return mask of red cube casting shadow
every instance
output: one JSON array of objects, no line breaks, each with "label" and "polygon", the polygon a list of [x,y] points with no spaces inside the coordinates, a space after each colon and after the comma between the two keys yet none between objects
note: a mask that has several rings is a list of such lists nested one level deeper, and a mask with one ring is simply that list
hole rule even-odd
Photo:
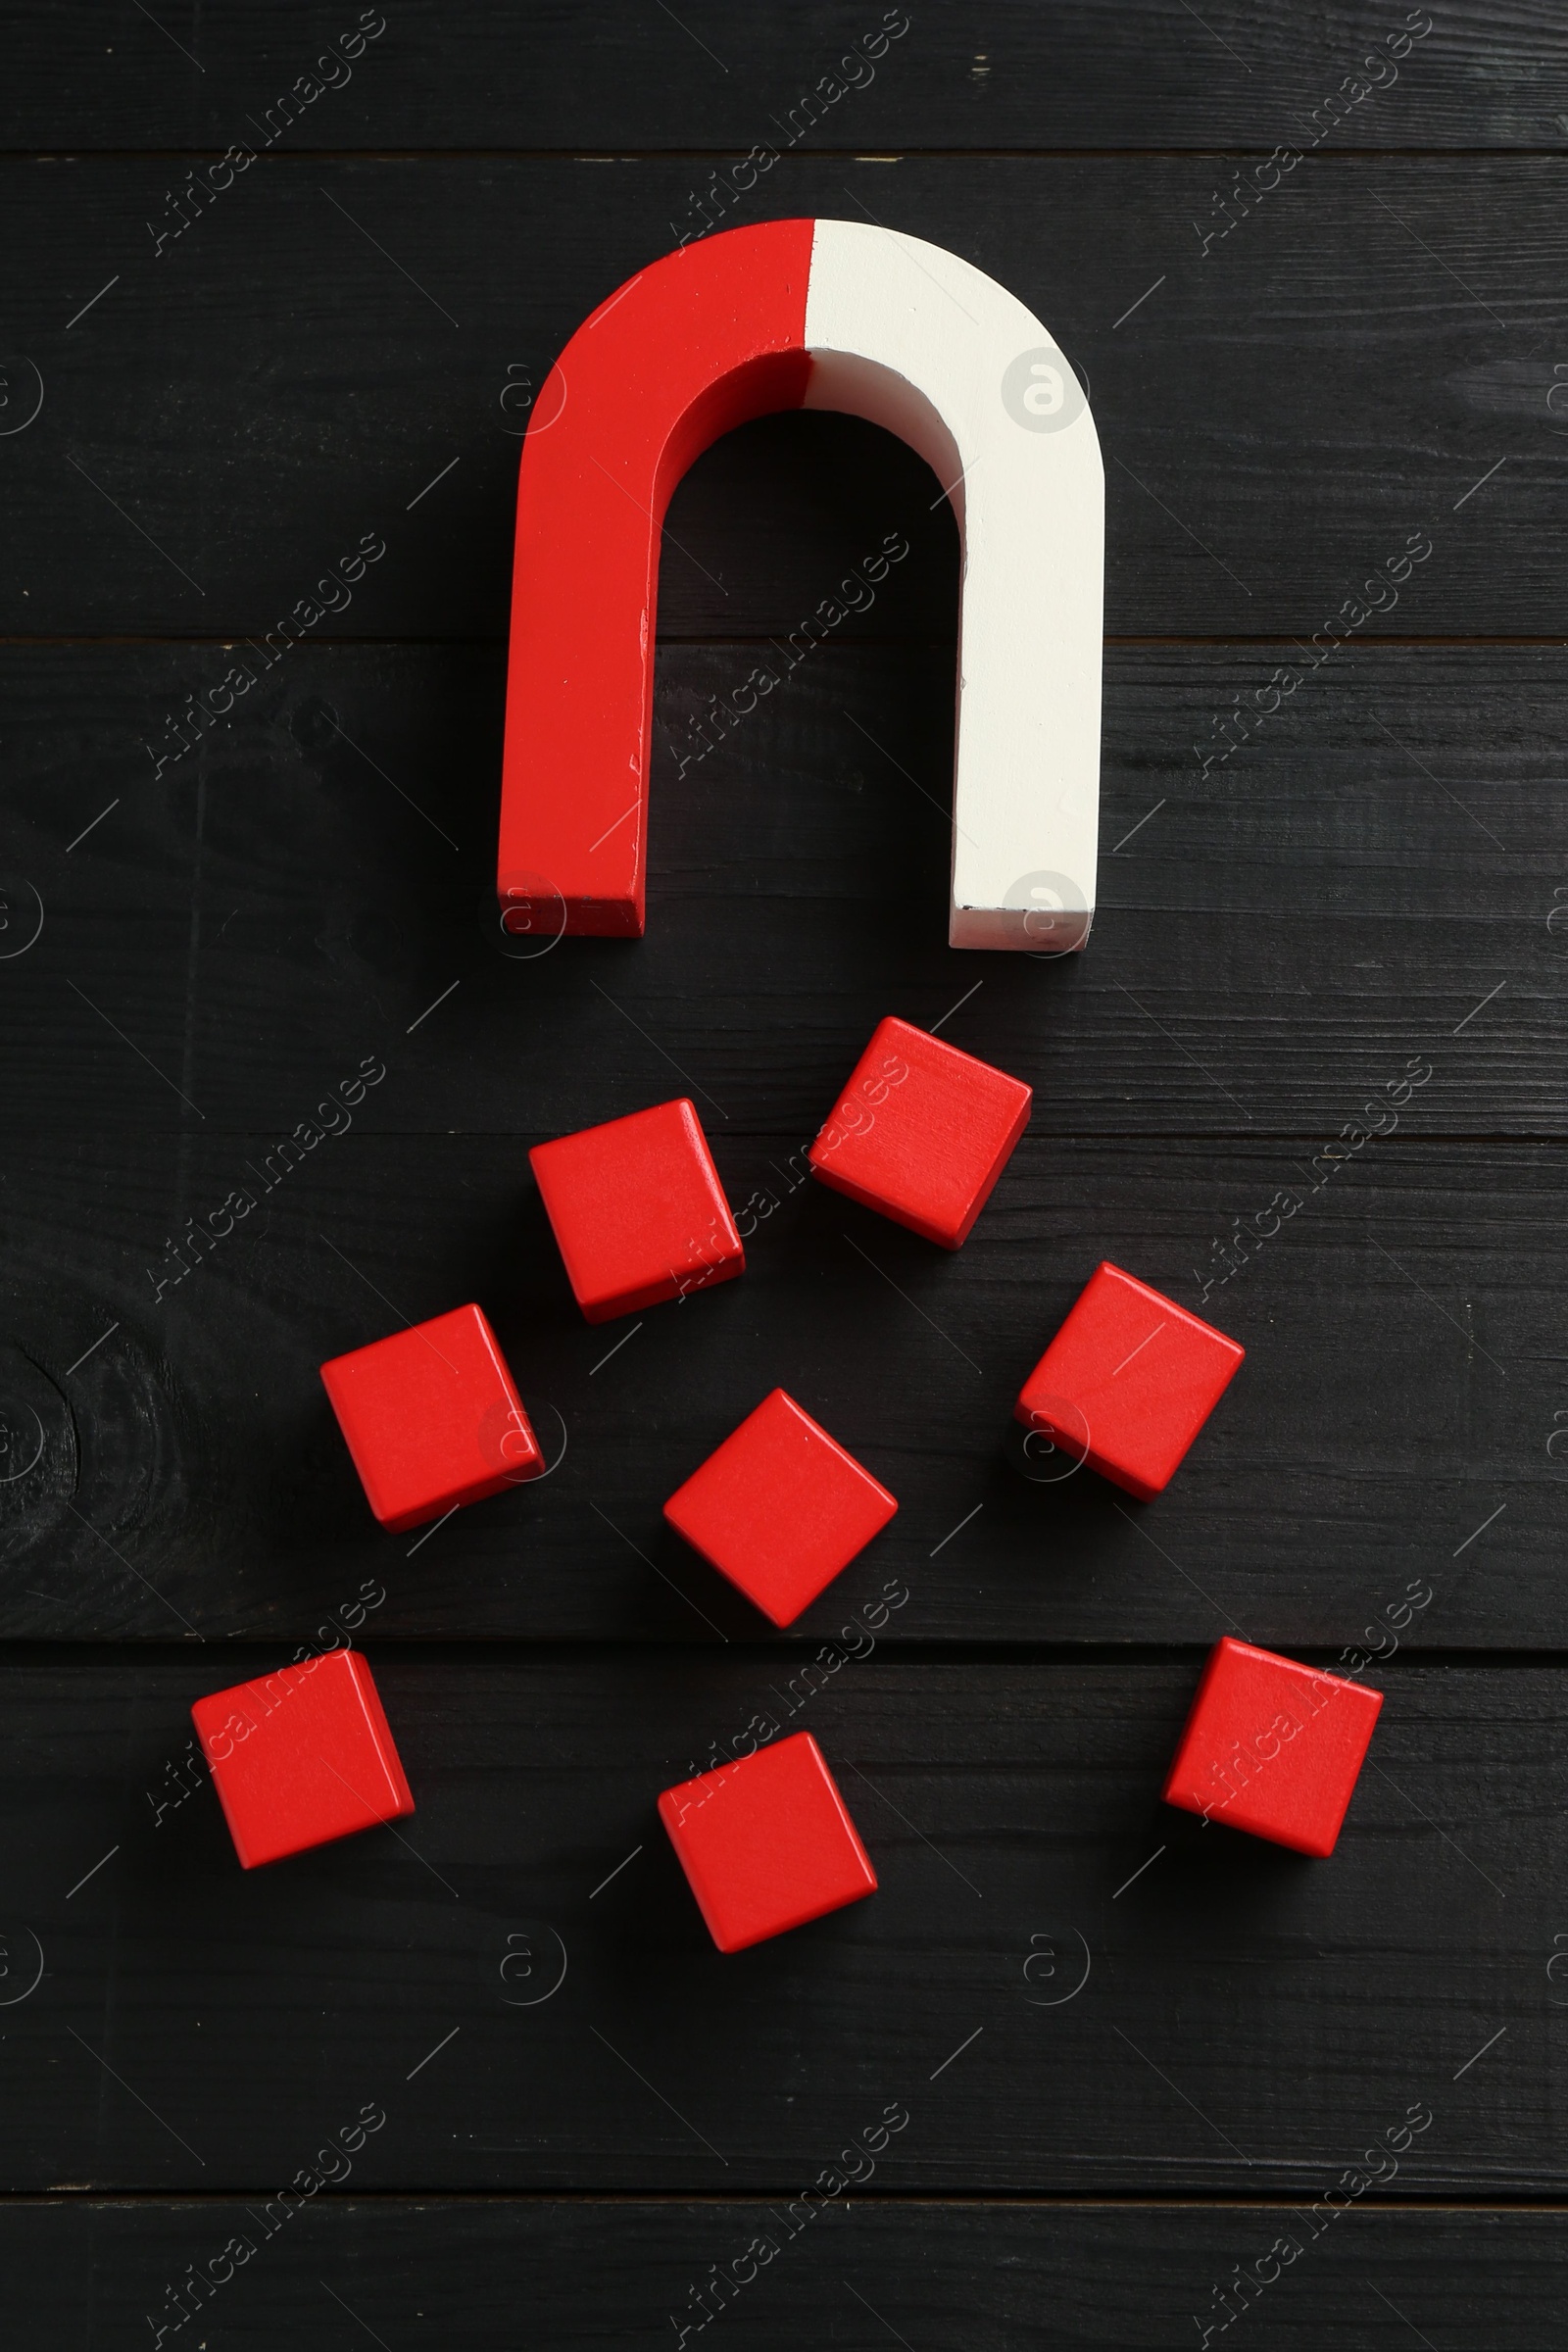
[{"label": "red cube casting shadow", "polygon": [[191,1712],[241,1864],[249,1870],[409,1814],[415,1805],[369,1668],[360,1653],[340,1650],[209,1695],[195,1702]]},{"label": "red cube casting shadow", "polygon": [[1383,1703],[1383,1694],[1225,1636],[1211,1653],[1163,1791],[1164,1801],[1308,1855],[1326,1859],[1336,1841]]},{"label": "red cube casting shadow", "polygon": [[662,1793],[658,1809],[714,1941],[721,1952],[736,1952],[860,1899],[877,1889],[876,1876],[813,1738],[803,1732]]},{"label": "red cube casting shadow", "polygon": [[809,1163],[818,1180],[946,1248],[956,1250],[967,1236],[1028,1122],[1033,1093],[1028,1086],[898,1018],[887,1017],[878,1025],[834,1112],[810,1147]]},{"label": "red cube casting shadow", "polygon": [[477,1305],[469,1304],[322,1364],[319,1372],[375,1517],[390,1532],[402,1532],[543,1473],[546,1465],[489,1324]]},{"label": "red cube casting shadow", "polygon": [[791,1624],[889,1521],[899,1506],[892,1495],[783,1391],[776,1388],[664,1504],[663,1516],[695,1548],[780,1628]]},{"label": "red cube casting shadow", "polygon": [[693,1103],[679,1100],[532,1148],[528,1155],[576,1300],[589,1323],[599,1323],[733,1278],[744,1272],[744,1251]]},{"label": "red cube casting shadow", "polygon": [[1141,1499],[1151,1499],[1167,1486],[1246,1354],[1237,1343],[1107,1261],[1099,1267],[1026,1382],[1015,1404],[1014,1418]]}]

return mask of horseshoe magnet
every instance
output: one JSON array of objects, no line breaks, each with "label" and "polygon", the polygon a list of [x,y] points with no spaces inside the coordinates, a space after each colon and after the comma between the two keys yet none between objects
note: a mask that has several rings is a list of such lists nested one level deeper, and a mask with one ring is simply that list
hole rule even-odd
[{"label": "horseshoe magnet", "polygon": [[1102,623],[1103,475],[1093,418],[1073,368],[1039,320],[1003,286],[950,251],[869,223],[790,219],[713,235],[663,257],[619,287],[575,332],[540,391],[520,459],[497,888],[509,930],[636,937],[644,932],[649,763],[660,533],[668,499],[694,458],[726,431],[761,414],[804,407],[858,414],[897,433],[931,464],[956,514],[962,558],[949,944],[958,948],[1062,952],[1085,944],[1095,904]]}]

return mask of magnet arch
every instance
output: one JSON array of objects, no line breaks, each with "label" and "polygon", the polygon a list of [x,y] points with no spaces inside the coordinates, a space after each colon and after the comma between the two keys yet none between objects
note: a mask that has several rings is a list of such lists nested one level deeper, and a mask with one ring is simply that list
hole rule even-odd
[{"label": "magnet arch", "polygon": [[892,429],[931,464],[956,514],[961,551],[950,944],[961,948],[1060,952],[1084,945],[1095,906],[1102,638],[1103,474],[1093,418],[1073,368],[1030,310],[986,274],[941,247],[867,223],[793,219],[716,234],[664,257],[623,284],[577,329],[540,390],[520,458],[497,886],[508,929],[636,937],[644,932],[655,623],[662,522],[674,487],[699,453],[734,426],[763,414],[804,407],[852,413]]}]

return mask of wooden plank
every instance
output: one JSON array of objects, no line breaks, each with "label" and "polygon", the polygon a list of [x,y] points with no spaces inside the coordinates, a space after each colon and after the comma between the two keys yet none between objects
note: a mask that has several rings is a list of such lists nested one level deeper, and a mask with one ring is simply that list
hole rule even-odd
[{"label": "wooden plank", "polygon": [[[781,1205],[754,1223],[744,1280],[596,1331],[577,1314],[526,1171],[523,1139],[377,1137],[358,1129],[321,1142],[300,1165],[275,1155],[276,1135],[50,1141],[8,1153],[5,1457],[21,1473],[0,1484],[4,1631],[40,1637],[311,1641],[366,1584],[383,1589],[376,1638],[496,1636],[669,1642],[767,1640],[762,1620],[661,1522],[661,1503],[764,1393],[781,1382],[900,1496],[900,1516],[812,1610],[779,1655],[834,1638],[893,1578],[909,1593],[889,1632],[898,1641],[1207,1642],[1228,1629],[1282,1645],[1353,1643],[1414,1586],[1430,1594],[1404,1638],[1422,1647],[1562,1645],[1563,1391],[1556,1306],[1566,1279],[1558,1153],[1523,1144],[1379,1141],[1318,1170],[1289,1142],[1023,1143],[965,1250],[951,1256],[812,1184],[786,1195],[788,1138],[715,1139],[719,1167],[738,1205],[769,1187]],[[1011,1408],[1020,1385],[1094,1265],[1106,1255],[1207,1315],[1250,1349],[1243,1371],[1166,1496],[1138,1508],[1087,1472],[1057,1481],[1019,1472]],[[324,1357],[476,1297],[491,1314],[555,1470],[419,1536],[388,1538],[372,1523],[316,1374]],[[164,1246],[240,1188],[257,1200],[204,1254]]]},{"label": "wooden plank", "polygon": [[[369,2101],[387,2116],[353,2175],[357,2190],[530,2188],[789,2197],[892,2102],[909,2114],[875,2176],[878,2191],[1318,2196],[1366,2144],[1420,2107],[1434,2120],[1399,2160],[1398,2194],[1447,2198],[1563,2191],[1555,2132],[1563,2053],[1553,1962],[1558,1824],[1568,1793],[1562,1667],[1388,1667],[1386,1710],[1337,1855],[1321,1866],[1163,1808],[1156,1797],[1200,1660],[924,1664],[868,1656],[812,1693],[751,1647],[661,1659],[489,1648],[375,1657],[376,1675],[419,1808],[408,1824],[244,1877],[208,1788],[180,1796],[189,1699],[266,1662],[248,1647],[145,1656],[9,1653],[0,1667],[8,1969],[45,1973],[7,2015],[0,2174],[8,2190],[54,2186],[269,2194]],[[876,1897],[735,1960],[714,1953],[652,1810],[657,1791],[767,1710],[813,1731],[841,1777],[881,1880]]]},{"label": "wooden plank", "polygon": [[[765,652],[779,681],[712,751],[714,706],[744,702],[758,648],[670,646],[660,659],[648,937],[639,943],[502,941],[492,896],[503,675],[500,654],[458,648],[297,647],[184,757],[152,773],[166,712],[223,679],[233,656],[214,648],[11,648],[2,653],[9,783],[0,824],[6,1101],[24,1132],[97,1127],[286,1134],[368,1056],[389,1070],[357,1114],[361,1129],[560,1132],[684,1088],[719,1136],[811,1137],[878,1017],[896,1010],[1030,1080],[1036,1137],[1232,1131],[1329,1144],[1415,1060],[1434,1070],[1400,1114],[1400,1135],[1565,1134],[1560,1078],[1568,881],[1559,748],[1568,730],[1568,663],[1561,649],[1349,649],[1282,696],[1278,649],[1114,649],[1107,655],[1101,914],[1087,953],[1055,962],[946,947],[952,723],[951,644],[873,645],[850,622],[808,653]],[[1215,732],[1240,696],[1250,734]]]},{"label": "wooden plank", "polygon": [[[113,41],[75,37],[71,23],[46,7],[17,8],[1,137],[23,147],[211,148],[268,135],[304,148],[748,149],[754,141],[864,151],[910,144],[943,148],[1262,145],[1324,134],[1336,146],[1561,145],[1562,19],[1544,0],[1385,12],[1374,22],[1345,0],[1308,12],[1277,0],[1207,12],[1200,24],[1148,0],[1106,12],[1078,0],[1041,10],[1010,6],[978,24],[956,0],[937,0],[913,13],[844,5],[751,20],[709,0],[671,17],[622,3],[596,12],[590,34],[572,10],[530,9],[525,33],[480,5],[410,0],[389,13],[344,7],[335,25],[300,0],[278,0],[270,10],[119,24]],[[303,80],[313,88],[291,122],[276,102]],[[379,17],[384,29],[355,55],[354,28]],[[1345,88],[1369,53],[1377,58],[1356,100]],[[347,37],[351,67],[316,62]],[[878,48],[878,28],[903,17],[907,31]]]},{"label": "wooden plank", "polygon": [[[98,33],[24,8],[7,50],[0,456],[8,496],[0,954],[7,1111],[0,1374],[0,2217],[19,2335],[33,2340],[442,2340],[686,2341],[706,2280],[880,2116],[902,2119],[876,2165],[722,2314],[753,2344],[1210,2340],[1282,2229],[1301,2249],[1244,2321],[1256,2343],[1552,2342],[1564,2179],[1555,2148],[1564,1636],[1560,1590],[1560,743],[1561,15],[1536,0],[1446,11],[1376,92],[1347,78],[1400,19],[1285,8],[926,12],[809,124],[791,111],[868,19],[612,7],[607,15],[400,7],[287,129],[276,106],[325,23],[283,0],[271,12],[138,13]],[[787,212],[873,216],[965,253],[1041,311],[1090,383],[1111,472],[1103,918],[1085,959],[974,963],[943,947],[956,554],[938,484],[901,447],[844,419],[770,419],[710,452],[674,502],[662,587],[652,935],[641,947],[503,956],[489,910],[514,457],[531,388],[588,307],[687,229]],[[1136,1510],[1086,1476],[1026,1479],[1008,1452],[1016,1383],[1100,1254],[1115,1255],[1246,1342],[1245,1372],[1168,1496]],[[524,1169],[528,1142],[680,1088],[695,1093],[750,1235],[746,1281],[596,1336],[574,1314]],[[368,1643],[419,1804],[406,1828],[244,1877],[187,1745],[191,1696],[341,1638]],[[318,1386],[320,1356],[469,1296],[491,1308],[557,1468],[416,1542],[373,1530]],[[1203,1656],[1225,1627],[1336,1663],[1376,1648],[1388,1703],[1341,1852],[1319,1867],[1165,1811],[1156,1791]],[[794,1178],[799,1152],[877,1014],[895,1008],[1032,1079],[1037,1120],[969,1249],[950,1259]],[[651,1807],[659,1788],[735,1746],[761,1717],[823,1739],[882,1875],[874,1901],[734,1961],[712,1954]],[[794,1636],[776,1640],[661,1527],[662,1494],[781,1377],[901,1494],[899,1518]],[[698,726],[887,540],[908,545],[876,595],[703,759]],[[305,630],[217,732],[177,757],[174,714],[291,612]],[[169,2290],[244,2229],[258,2254],[192,2328]],[[172,190],[239,138],[268,151],[179,233]],[[273,2218],[358,2116],[375,2127],[306,2213]],[[702,202],[754,141],[786,150],[754,189]],[[1423,2121],[1377,2187],[1353,2168]]]},{"label": "wooden plank", "polygon": [[[0,621],[6,633],[261,634],[294,612],[367,533],[387,546],[343,612],[354,633],[498,637],[507,614],[519,402],[592,306],[672,241],[694,170],[690,162],[456,159],[346,162],[279,158],[251,172],[155,259],[145,217],[162,206],[169,166],[158,158],[0,165],[0,195],[15,230],[0,258],[0,286],[17,351],[8,400],[44,404],[5,444],[13,552]],[[1087,375],[1109,464],[1107,626],[1112,634],[1294,635],[1305,640],[1335,621],[1382,632],[1553,634],[1557,629],[1561,402],[1551,355],[1561,307],[1561,162],[1555,158],[1304,160],[1221,240],[1204,158],[854,162],[797,157],[734,219],[868,210],[879,220],[958,250],[1028,301]],[[765,424],[698,464],[669,519],[688,554],[666,565],[663,624],[673,634],[789,631],[866,547],[860,517],[870,508],[882,532],[917,529],[938,485],[898,454],[868,456],[870,429],[800,417]],[[840,499],[803,485],[866,463],[862,496],[828,528],[831,564],[799,557]],[[1424,531],[1433,553],[1400,584],[1365,589]]]},{"label": "wooden plank", "polygon": [[765,2201],[375,2199],[322,2192],[268,2234],[240,2200],[8,2202],[0,2216],[0,2240],[10,2257],[13,2320],[25,2341],[140,2339],[149,2316],[175,2330],[176,2312],[200,2313],[207,2342],[272,2347],[282,2340],[337,2352],[359,2328],[390,2345],[439,2330],[471,2352],[512,2352],[522,2306],[532,2331],[555,2347],[663,2343],[695,2342],[722,2315],[723,2341],[751,2352],[798,2352],[803,2343],[866,2351],[884,2341],[962,2343],[968,2352],[1018,2352],[1024,2345],[1150,2345],[1221,2340],[1226,2310],[1260,2351],[1396,2352],[1419,2330],[1432,2343],[1485,2343],[1495,2352],[1536,2352],[1558,2341],[1563,2216],[1556,2210],[1435,2211],[1364,2200],[1328,2224],[1272,2204],[1146,2206],[862,2198],[829,2204],[791,2237]]}]

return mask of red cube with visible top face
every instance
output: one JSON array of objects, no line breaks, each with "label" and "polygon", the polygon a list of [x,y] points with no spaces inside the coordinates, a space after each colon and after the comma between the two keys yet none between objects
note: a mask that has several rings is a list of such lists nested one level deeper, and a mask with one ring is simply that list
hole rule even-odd
[{"label": "red cube with visible top face", "polygon": [[545,1472],[544,1460],[491,1328],[479,1307],[471,1303],[322,1364],[320,1375],[375,1517],[391,1532],[402,1532]]},{"label": "red cube with visible top face", "polygon": [[721,1952],[738,1951],[860,1899],[877,1889],[875,1874],[815,1740],[804,1731],[662,1793],[658,1809],[714,1941]]},{"label": "red cube with visible top face", "polygon": [[1108,1261],[1098,1268],[1021,1391],[1013,1416],[1140,1499],[1150,1499],[1167,1485],[1244,1358],[1243,1347]]},{"label": "red cube with visible top face", "polygon": [[745,1270],[744,1250],[693,1103],[678,1100],[537,1146],[528,1155],[576,1300],[589,1323],[601,1322],[735,1278]]},{"label": "red cube with visible top face", "polygon": [[1028,1121],[1033,1092],[1028,1086],[894,1016],[882,1019],[829,1120],[822,1127],[808,1157],[817,1179],[945,1248],[956,1250],[965,1240]]},{"label": "red cube with visible top face", "polygon": [[368,1666],[359,1652],[335,1651],[201,1698],[191,1712],[242,1867],[248,1870],[413,1813],[413,1800]]},{"label": "red cube with visible top face", "polygon": [[1384,1699],[1382,1693],[1225,1636],[1211,1652],[1163,1791],[1164,1801],[1308,1855],[1325,1859],[1333,1850]]},{"label": "red cube with visible top face", "polygon": [[784,1392],[776,1388],[663,1505],[663,1516],[695,1548],[780,1628],[790,1624],[892,1518],[899,1505],[892,1495]]}]

